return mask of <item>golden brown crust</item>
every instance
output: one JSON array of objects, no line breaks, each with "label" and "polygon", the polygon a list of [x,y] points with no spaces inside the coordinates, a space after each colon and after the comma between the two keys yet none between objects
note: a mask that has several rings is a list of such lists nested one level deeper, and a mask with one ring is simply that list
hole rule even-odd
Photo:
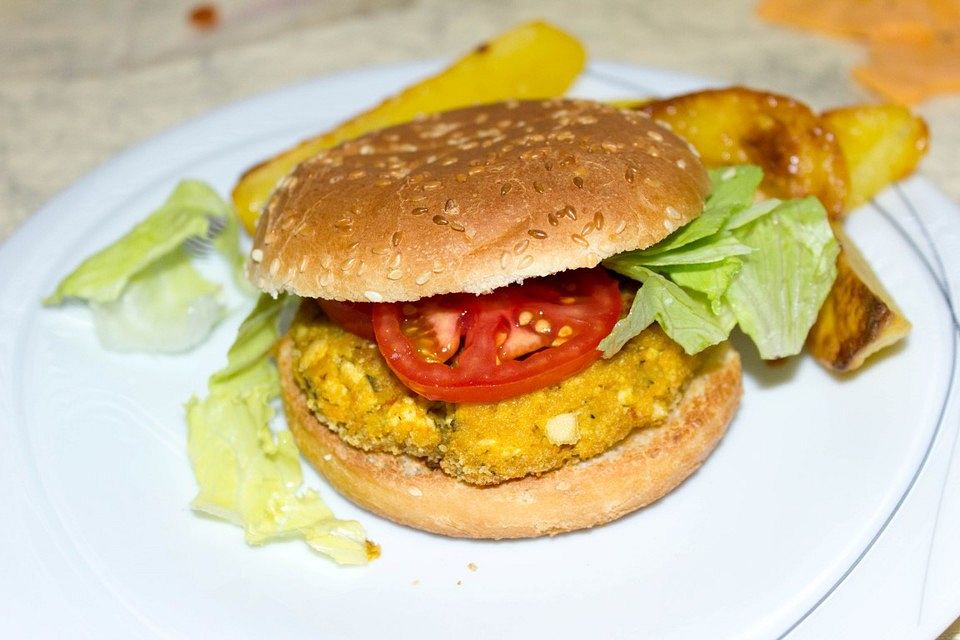
[{"label": "golden brown crust", "polygon": [[687,144],[642,114],[588,101],[554,100],[504,103],[452,111],[376,132],[326,151],[305,162],[280,184],[267,206],[258,227],[247,275],[266,292],[290,291],[302,296],[342,300],[398,301],[457,291],[480,293],[527,278],[598,264],[604,257],[653,244],[700,214],[709,185],[705,171]]},{"label": "golden brown crust", "polygon": [[703,370],[698,373],[665,426],[636,431],[616,447],[599,457],[538,476],[487,487],[470,486],[408,457],[363,452],[343,442],[311,413],[293,375],[292,339],[283,338],[278,357],[287,421],[301,451],[339,492],[362,507],[401,524],[448,536],[492,539],[534,537],[587,528],[614,520],[662,497],[695,471],[720,440],[740,400],[741,376],[739,355],[726,344],[715,348]]}]

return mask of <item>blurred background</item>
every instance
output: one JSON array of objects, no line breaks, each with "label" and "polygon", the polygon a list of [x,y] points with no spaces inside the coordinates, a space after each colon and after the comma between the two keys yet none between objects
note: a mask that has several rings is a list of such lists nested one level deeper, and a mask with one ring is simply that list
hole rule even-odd
[{"label": "blurred background", "polygon": [[[238,99],[333,72],[370,65],[425,59],[449,59],[519,22],[543,17],[582,39],[592,59],[622,61],[768,89],[797,96],[819,109],[879,99],[851,77],[851,69],[866,59],[865,47],[851,40],[824,36],[760,21],[756,12],[757,0],[599,0],[589,3],[537,0],[532,2],[413,0],[222,0],[204,3],[162,0],[3,0],[0,9],[0,240],[56,193],[120,151],[181,122]],[[954,94],[922,101],[916,108],[930,123],[932,145],[920,169],[955,200],[960,200],[960,95]]]}]

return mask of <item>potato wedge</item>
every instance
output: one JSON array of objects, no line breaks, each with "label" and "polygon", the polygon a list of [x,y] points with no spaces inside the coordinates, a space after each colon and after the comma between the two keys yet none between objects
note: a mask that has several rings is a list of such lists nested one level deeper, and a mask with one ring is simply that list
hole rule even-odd
[{"label": "potato wedge", "polygon": [[870,355],[901,340],[910,332],[911,325],[855,246],[838,226],[834,224],[834,233],[840,241],[842,249],[837,261],[838,273],[837,278],[807,338],[806,346],[811,354],[826,367],[839,373],[859,368]]},{"label": "potato wedge", "polygon": [[848,182],[847,171],[841,149],[834,135],[824,127],[819,117],[806,105],[788,97],[741,87],[731,87],[693,93],[652,102],[640,108],[659,122],[665,123],[694,146],[707,166],[749,163],[760,165],[764,171],[763,191],[767,196],[786,197],[817,196],[835,220],[843,215]]},{"label": "potato wedge", "polygon": [[884,187],[913,173],[928,148],[929,134],[927,126],[923,119],[913,114],[905,107],[891,104],[854,106],[827,111],[821,115],[827,128],[835,135],[845,157],[849,176],[849,188],[845,202],[847,210],[855,208],[867,202]]},{"label": "potato wedge", "polygon": [[514,98],[529,99],[552,97],[563,94],[579,74],[585,63],[585,50],[574,37],[545,22],[535,21],[520,25],[480,45],[437,75],[416,83],[377,106],[352,118],[325,134],[309,139],[250,169],[241,177],[232,194],[235,210],[248,231],[253,234],[262,207],[276,184],[299,163],[324,149],[371,131],[407,121],[419,115]]}]

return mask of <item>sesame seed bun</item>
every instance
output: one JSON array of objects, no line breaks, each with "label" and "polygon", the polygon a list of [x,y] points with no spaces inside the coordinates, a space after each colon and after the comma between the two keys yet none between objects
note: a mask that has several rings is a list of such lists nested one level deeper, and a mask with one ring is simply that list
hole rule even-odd
[{"label": "sesame seed bun", "polygon": [[292,373],[295,365],[293,340],[287,336],[279,345],[278,362],[287,421],[302,454],[321,472],[337,491],[362,507],[398,523],[439,534],[471,538],[519,538],[549,535],[591,527],[615,520],[662,497],[695,471],[717,445],[736,409],[741,395],[741,371],[739,355],[726,343],[714,348],[664,426],[638,430],[604,454],[586,461],[568,465],[538,477],[530,476],[498,485],[482,487],[461,482],[410,457],[365,452],[344,442],[312,413]]},{"label": "sesame seed bun", "polygon": [[248,267],[249,278],[267,293],[288,291],[304,297],[374,302],[410,300],[457,291],[481,293],[524,279],[598,264],[602,259],[624,251],[650,246],[700,214],[709,185],[705,170],[687,144],[639,112],[621,110],[598,102],[559,99],[542,102],[509,102],[452,111],[382,130],[325,151],[303,163],[277,187],[261,217]]}]

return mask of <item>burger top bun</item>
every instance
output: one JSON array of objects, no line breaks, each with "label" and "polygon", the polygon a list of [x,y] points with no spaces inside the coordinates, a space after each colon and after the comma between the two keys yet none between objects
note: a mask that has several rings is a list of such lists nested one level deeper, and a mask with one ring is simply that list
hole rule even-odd
[{"label": "burger top bun", "polygon": [[642,114],[590,101],[556,99],[547,101],[509,102],[450,111],[372,133],[321,153],[303,163],[279,185],[262,213],[248,267],[249,278],[268,293],[288,291],[304,297],[373,302],[412,300],[449,292],[483,293],[526,278],[597,265],[604,257],[652,245],[700,214],[709,185],[705,170],[687,144]]}]

